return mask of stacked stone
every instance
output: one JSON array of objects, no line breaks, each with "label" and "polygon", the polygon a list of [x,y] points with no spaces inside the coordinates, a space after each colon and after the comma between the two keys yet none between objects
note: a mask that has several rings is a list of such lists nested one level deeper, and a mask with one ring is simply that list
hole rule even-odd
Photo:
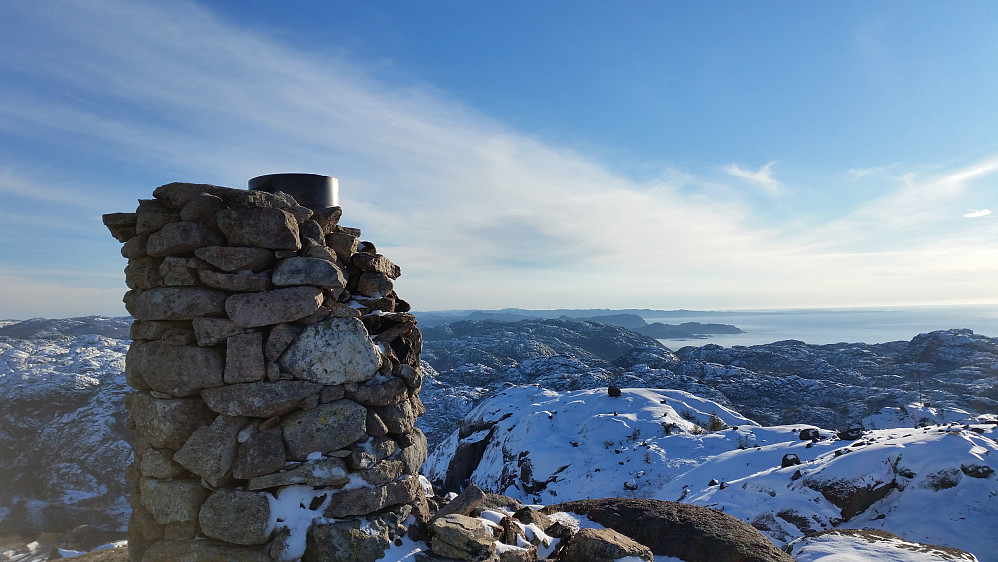
[{"label": "stacked stone", "polygon": [[133,489],[128,548],[133,560],[375,560],[413,517],[426,521],[426,496],[418,472],[426,456],[426,438],[413,424],[425,411],[419,397],[421,336],[408,304],[397,296],[392,285],[401,269],[360,238],[360,230],[339,226],[340,207],[307,209],[288,195],[175,182],[155,189],[152,200],[140,200],[136,212],[104,215],[104,222],[122,245],[128,291],[123,299],[134,320],[126,366],[127,383],[135,390],[126,397],[135,460],[128,472]]}]

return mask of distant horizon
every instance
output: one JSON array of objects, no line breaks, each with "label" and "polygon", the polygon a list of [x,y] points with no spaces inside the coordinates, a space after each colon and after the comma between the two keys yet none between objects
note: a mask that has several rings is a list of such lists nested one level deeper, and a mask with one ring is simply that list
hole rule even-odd
[{"label": "distant horizon", "polygon": [[[701,309],[634,307],[608,308],[573,308],[563,307],[547,309],[538,309],[518,307],[487,308],[435,309],[422,310],[413,308],[410,312],[414,314],[425,313],[455,314],[462,313],[518,311],[541,313],[546,312],[554,313],[562,311],[595,312],[643,311],[673,313],[749,314],[754,313],[764,314],[768,313],[819,312],[883,311],[926,308],[954,308],[995,307],[996,321],[998,321],[998,301],[992,302],[956,303],[900,305],[861,306],[800,307],[777,308],[749,308],[741,309],[731,308]],[[39,319],[49,319],[53,320],[94,317],[119,318],[132,318],[125,310],[123,314],[104,314],[98,313],[67,316],[29,316],[20,318],[10,317],[0,318],[0,321],[25,321]]]}]

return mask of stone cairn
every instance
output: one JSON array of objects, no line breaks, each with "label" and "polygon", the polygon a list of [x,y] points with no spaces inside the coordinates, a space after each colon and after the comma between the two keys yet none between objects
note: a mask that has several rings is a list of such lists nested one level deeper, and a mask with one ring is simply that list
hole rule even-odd
[{"label": "stone cairn", "polygon": [[134,318],[126,364],[127,383],[135,390],[126,397],[134,458],[127,475],[133,487],[128,535],[130,559],[155,561],[184,560],[210,561],[374,560],[403,533],[421,528],[428,516],[424,482],[418,475],[427,453],[425,436],[413,424],[425,411],[419,397],[421,336],[408,304],[397,296],[392,286],[401,269],[360,238],[360,230],[339,225],[340,207],[302,207],[291,195],[174,182],[155,189],[154,199],[140,200],[136,213],[112,213],[102,217],[127,258],[125,307]]}]

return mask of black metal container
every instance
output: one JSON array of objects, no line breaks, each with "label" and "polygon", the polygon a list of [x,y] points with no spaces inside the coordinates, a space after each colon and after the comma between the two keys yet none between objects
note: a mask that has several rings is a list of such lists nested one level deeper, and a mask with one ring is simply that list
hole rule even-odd
[{"label": "black metal container", "polygon": [[334,177],[313,174],[299,173],[283,173],[281,174],[271,174],[255,177],[249,180],[248,184],[249,190],[258,190],[272,193],[280,191],[290,194],[301,205],[313,209],[338,206],[338,179]]}]

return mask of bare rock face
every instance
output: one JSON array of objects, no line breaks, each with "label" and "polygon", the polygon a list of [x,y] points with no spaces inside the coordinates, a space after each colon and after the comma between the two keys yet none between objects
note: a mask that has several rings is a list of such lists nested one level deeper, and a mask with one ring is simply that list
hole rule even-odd
[{"label": "bare rock face", "polygon": [[299,379],[329,385],[333,385],[354,382],[364,382],[372,378],[380,366],[380,357],[363,323],[354,318],[334,318],[306,329],[288,349],[280,359],[281,368]]}]

